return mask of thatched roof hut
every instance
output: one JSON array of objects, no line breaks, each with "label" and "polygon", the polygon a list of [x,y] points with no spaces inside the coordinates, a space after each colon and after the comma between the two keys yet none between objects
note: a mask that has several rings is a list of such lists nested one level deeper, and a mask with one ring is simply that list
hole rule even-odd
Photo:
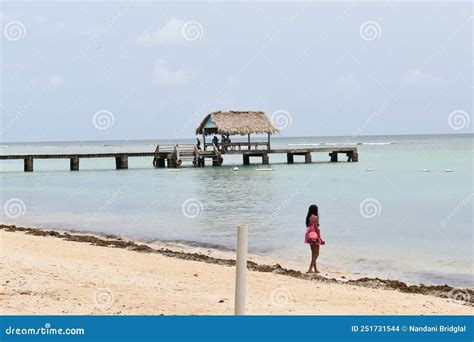
[{"label": "thatched roof hut", "polygon": [[246,135],[263,133],[272,134],[278,132],[278,130],[269,119],[263,111],[229,111],[227,112],[219,111],[217,112],[209,113],[203,120],[196,130],[196,135],[201,134],[206,135],[219,134],[223,134],[228,136],[233,135]]}]

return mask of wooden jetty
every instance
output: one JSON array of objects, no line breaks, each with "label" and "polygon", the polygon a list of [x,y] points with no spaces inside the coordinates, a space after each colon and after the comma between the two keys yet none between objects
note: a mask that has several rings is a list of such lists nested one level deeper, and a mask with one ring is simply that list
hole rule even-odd
[{"label": "wooden jetty", "polygon": [[[345,155],[348,162],[358,162],[357,146],[327,146],[288,148],[272,148],[270,136],[278,131],[267,117],[264,112],[236,111],[229,112],[216,112],[208,114],[196,130],[196,134],[202,134],[203,140],[202,147],[199,140],[196,144],[157,145],[155,151],[143,152],[108,153],[41,154],[0,155],[0,160],[24,159],[24,171],[29,172],[33,171],[34,159],[70,159],[70,171],[79,171],[80,158],[115,158],[116,169],[128,169],[128,158],[133,157],[153,157],[153,167],[162,168],[166,167],[177,168],[181,166],[183,162],[190,161],[195,167],[203,167],[209,159],[214,167],[222,165],[225,155],[242,155],[244,165],[250,164],[250,157],[256,157],[261,159],[262,164],[269,164],[269,154],[286,154],[288,164],[294,164],[294,156],[304,156],[304,163],[312,163],[312,153],[328,153],[332,162],[338,162],[338,155]],[[250,138],[251,134],[263,134],[267,134],[267,141],[257,141],[252,142]],[[247,135],[247,142],[232,142],[229,137],[236,134],[241,135]],[[221,134],[221,140],[217,142],[206,142],[206,136]]]}]

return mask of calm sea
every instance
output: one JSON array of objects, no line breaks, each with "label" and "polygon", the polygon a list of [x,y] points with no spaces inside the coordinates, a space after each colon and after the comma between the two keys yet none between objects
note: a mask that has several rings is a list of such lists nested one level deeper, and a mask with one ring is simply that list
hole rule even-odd
[{"label": "calm sea", "polygon": [[[270,155],[271,171],[258,171],[260,159],[250,160],[256,164],[244,167],[240,156],[224,156],[224,166],[199,168],[183,167],[179,171],[152,168],[152,158],[130,158],[128,170],[115,170],[114,159],[81,159],[79,172],[69,172],[69,160],[35,160],[34,173],[23,173],[23,161],[0,161],[2,222],[30,226],[117,234],[143,241],[176,241],[197,245],[234,249],[237,224],[249,225],[249,252],[281,260],[281,264],[305,270],[310,250],[303,242],[305,228],[304,221],[308,206],[313,203],[319,205],[321,230],[327,244],[321,249],[320,268],[333,267],[353,273],[403,280],[410,283],[445,284],[473,288],[473,135],[425,135],[419,136],[322,137],[275,138],[272,145],[284,147],[306,144],[357,144],[359,151],[359,163],[329,163],[327,153],[313,154],[313,164],[305,164],[296,156],[294,165],[286,165],[286,155]],[[33,153],[135,151],[153,151],[156,143],[177,143],[177,141],[149,141],[72,142],[1,144],[0,154]]]}]

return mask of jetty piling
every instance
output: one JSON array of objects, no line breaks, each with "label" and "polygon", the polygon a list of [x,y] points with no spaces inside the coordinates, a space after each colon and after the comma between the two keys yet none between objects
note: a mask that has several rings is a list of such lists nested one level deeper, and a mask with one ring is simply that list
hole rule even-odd
[{"label": "jetty piling", "polygon": [[122,169],[128,169],[128,156],[126,155],[120,155],[115,157],[116,167],[117,170]]},{"label": "jetty piling", "polygon": [[79,171],[79,160],[80,160],[78,156],[77,155],[70,157],[70,170],[73,171]]},{"label": "jetty piling", "polygon": [[25,156],[24,161],[24,171],[27,172],[32,172],[33,170],[33,156],[29,155],[30,156]]}]

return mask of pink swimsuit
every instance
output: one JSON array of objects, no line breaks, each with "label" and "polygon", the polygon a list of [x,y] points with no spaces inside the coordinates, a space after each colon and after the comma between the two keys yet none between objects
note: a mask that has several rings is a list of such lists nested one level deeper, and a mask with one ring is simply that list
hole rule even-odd
[{"label": "pink swimsuit", "polygon": [[[318,226],[318,219],[317,216],[315,222],[306,228],[305,238],[304,243],[311,244],[313,243],[319,246],[323,245],[325,242],[319,237],[321,237],[319,228],[317,228]],[[313,230],[316,234],[316,242],[314,242],[310,241],[309,233],[312,232]]]}]

